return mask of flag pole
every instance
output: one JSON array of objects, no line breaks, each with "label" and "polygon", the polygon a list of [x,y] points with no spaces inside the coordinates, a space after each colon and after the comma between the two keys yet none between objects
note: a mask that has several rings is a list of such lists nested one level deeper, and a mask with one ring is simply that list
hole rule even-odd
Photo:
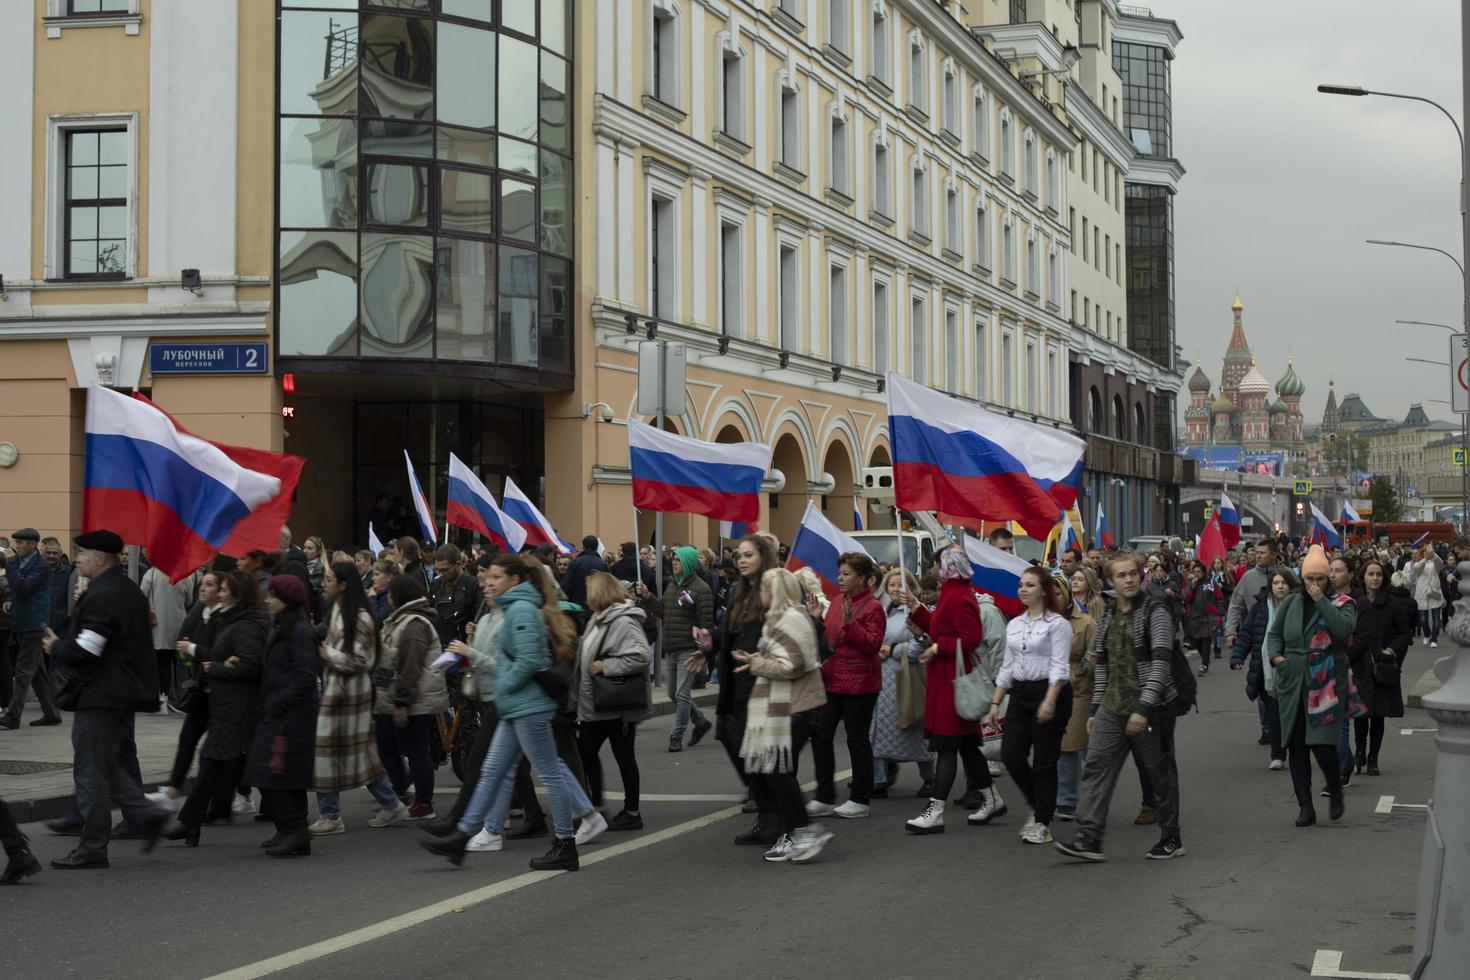
[{"label": "flag pole", "polygon": [[[896,563],[901,573],[900,579],[903,580],[907,571],[904,561],[904,542],[901,512],[895,503],[893,510],[894,514],[895,532],[897,544]],[[919,576],[916,571],[915,578]]]}]

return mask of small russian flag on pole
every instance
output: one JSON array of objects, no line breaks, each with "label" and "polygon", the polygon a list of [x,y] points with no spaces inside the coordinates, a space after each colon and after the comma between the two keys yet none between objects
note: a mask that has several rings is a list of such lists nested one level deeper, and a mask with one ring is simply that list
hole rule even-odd
[{"label": "small russian flag on pole", "polygon": [[410,487],[411,495],[422,532],[424,540],[437,544],[438,539],[433,516],[426,497],[416,475],[408,453],[405,448],[404,456]]},{"label": "small russian flag on pole", "polygon": [[1241,536],[1241,521],[1237,511],[1222,487],[1221,499],[1219,507],[1219,531],[1224,546],[1227,550],[1234,547],[1239,543]]},{"label": "small russian flag on pole", "polygon": [[869,554],[860,543],[835,526],[810,500],[791,548],[787,564],[788,571],[804,567],[811,568],[821,582],[824,592],[829,599],[835,599],[839,592],[838,586],[839,558],[842,554],[853,553]]},{"label": "small russian flag on pole", "polygon": [[458,457],[451,453],[446,512],[446,522],[465,529],[477,532],[491,540],[506,554],[517,554],[526,541],[526,530],[499,508],[485,485]]},{"label": "small russian flag on pole", "polygon": [[1313,520],[1313,530],[1311,536],[1311,541],[1322,544],[1324,548],[1341,549],[1342,545],[1341,537],[1333,526],[1331,522],[1314,503],[1309,503]]},{"label": "small russian flag on pole", "polygon": [[1021,574],[1033,566],[1027,560],[1012,553],[1002,551],[977,538],[965,535],[964,546],[972,567],[972,583],[977,590],[993,597],[997,607],[1005,616],[1012,617],[1022,614],[1025,608],[1019,597],[1019,582]]}]

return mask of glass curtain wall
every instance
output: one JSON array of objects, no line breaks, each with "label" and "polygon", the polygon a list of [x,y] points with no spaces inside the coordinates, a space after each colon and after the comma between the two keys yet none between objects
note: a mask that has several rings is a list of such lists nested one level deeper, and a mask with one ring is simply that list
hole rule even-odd
[{"label": "glass curtain wall", "polygon": [[571,221],[570,0],[320,0],[298,3],[279,3],[278,62],[278,355],[290,356],[491,363],[570,375]]}]

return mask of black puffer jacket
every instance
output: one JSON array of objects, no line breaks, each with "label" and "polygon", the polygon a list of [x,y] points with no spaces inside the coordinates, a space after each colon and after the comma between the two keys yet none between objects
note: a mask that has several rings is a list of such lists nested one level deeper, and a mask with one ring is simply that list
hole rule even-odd
[{"label": "black puffer jacket", "polygon": [[[260,680],[270,617],[264,607],[236,605],[213,614],[207,628],[210,634],[208,646],[197,646],[196,655],[209,705],[209,728],[201,753],[204,758],[227,762],[247,752],[258,721],[260,705]],[[226,666],[231,657],[236,659],[234,666]],[[209,663],[207,671],[201,666]]]},{"label": "black puffer jacket", "polygon": [[[309,788],[313,773],[315,754],[317,667],[317,641],[305,617],[299,613],[286,612],[278,616],[267,641],[260,694],[261,714],[252,742],[247,769],[247,780],[260,789],[284,790]],[[284,736],[285,744],[279,772],[272,768],[274,742],[277,736]]]}]

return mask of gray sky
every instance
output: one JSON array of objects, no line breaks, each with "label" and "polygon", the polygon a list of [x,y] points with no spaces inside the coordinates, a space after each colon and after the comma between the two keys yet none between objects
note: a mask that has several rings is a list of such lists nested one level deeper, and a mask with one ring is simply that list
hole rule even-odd
[{"label": "gray sky", "polygon": [[1246,335],[1263,373],[1275,384],[1285,371],[1289,347],[1307,389],[1302,408],[1308,422],[1320,421],[1331,374],[1339,397],[1356,390],[1379,417],[1403,418],[1411,401],[1423,401],[1431,418],[1453,418],[1447,406],[1427,400],[1449,398],[1448,370],[1404,361],[1406,355],[1446,361],[1449,333],[1437,328],[1394,325],[1395,318],[1460,324],[1461,278],[1449,260],[1435,253],[1363,244],[1368,237],[1426,244],[1460,255],[1458,146],[1450,122],[1431,106],[1397,99],[1327,96],[1314,91],[1320,81],[1430,97],[1461,118],[1460,23],[1454,0],[1227,0],[1152,0],[1154,15],[1176,19],[1183,34],[1172,73],[1175,152],[1187,170],[1175,203],[1177,338],[1190,362],[1198,358],[1215,386],[1232,325],[1230,306],[1237,289],[1242,297]]}]

